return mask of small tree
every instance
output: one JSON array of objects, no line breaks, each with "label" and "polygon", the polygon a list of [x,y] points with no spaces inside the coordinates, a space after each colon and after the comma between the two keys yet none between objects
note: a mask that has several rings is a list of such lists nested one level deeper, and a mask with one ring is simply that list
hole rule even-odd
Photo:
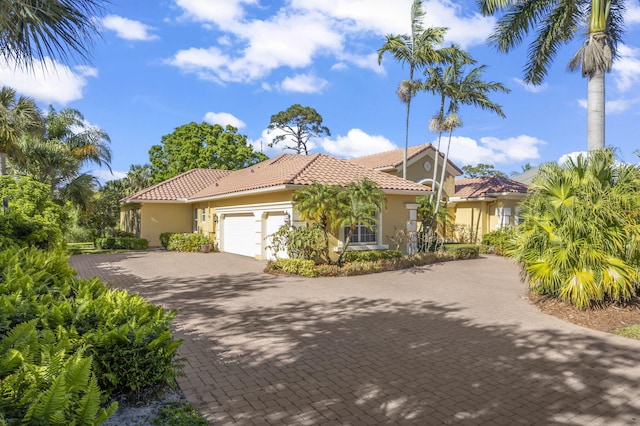
[{"label": "small tree", "polygon": [[343,257],[347,250],[358,225],[362,225],[367,226],[370,230],[374,230],[378,222],[376,215],[381,212],[386,205],[386,198],[384,192],[371,180],[365,178],[359,182],[350,184],[339,193],[339,200],[338,225],[349,229],[337,261],[338,265],[341,265]]},{"label": "small tree", "polygon": [[291,138],[291,144],[286,145],[284,149],[292,150],[299,154],[308,155],[309,148],[308,145],[310,138],[314,137],[331,136],[331,132],[327,127],[322,125],[323,119],[321,115],[314,109],[310,107],[304,107],[298,104],[294,104],[287,109],[272,116],[268,129],[271,130],[279,130],[284,133],[275,136],[269,146],[272,147],[281,142]]}]

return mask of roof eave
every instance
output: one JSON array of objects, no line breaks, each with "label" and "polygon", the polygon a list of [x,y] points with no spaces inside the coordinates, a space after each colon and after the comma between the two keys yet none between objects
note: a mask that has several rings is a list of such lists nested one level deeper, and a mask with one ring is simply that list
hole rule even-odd
[{"label": "roof eave", "polygon": [[448,199],[449,203],[463,202],[472,201],[494,201],[498,199],[494,197],[490,197],[484,196],[482,197],[452,197]]}]

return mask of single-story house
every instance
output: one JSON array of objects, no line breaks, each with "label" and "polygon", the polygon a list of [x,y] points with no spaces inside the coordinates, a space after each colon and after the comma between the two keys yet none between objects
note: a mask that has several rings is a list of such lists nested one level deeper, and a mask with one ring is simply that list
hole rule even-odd
[{"label": "single-story house", "polygon": [[466,178],[455,179],[455,194],[449,198],[447,207],[454,217],[456,238],[460,241],[477,243],[481,241],[484,234],[505,227],[516,226],[519,222],[519,203],[526,197],[527,185],[505,177],[497,176],[484,176],[486,177]]},{"label": "single-story house", "polygon": [[[354,249],[395,248],[390,238],[399,230],[416,230],[416,196],[431,194],[430,188],[420,183],[403,179],[387,171],[376,170],[354,161],[341,159],[323,154],[315,154],[307,156],[284,154],[243,169],[234,171],[194,169],[155,185],[121,200],[121,228],[148,240],[151,247],[160,245],[159,235],[163,232],[189,233],[196,232],[208,235],[221,251],[264,259],[271,258],[268,236],[274,233],[285,223],[304,224],[299,219],[292,200],[294,191],[314,182],[344,186],[367,177],[386,193],[387,207],[381,212],[376,232],[366,232],[366,227],[359,227],[349,247]],[[422,147],[422,157],[414,162],[415,168],[423,168],[430,150]],[[335,237],[335,246],[339,247],[344,239],[344,230],[340,229]]]}]

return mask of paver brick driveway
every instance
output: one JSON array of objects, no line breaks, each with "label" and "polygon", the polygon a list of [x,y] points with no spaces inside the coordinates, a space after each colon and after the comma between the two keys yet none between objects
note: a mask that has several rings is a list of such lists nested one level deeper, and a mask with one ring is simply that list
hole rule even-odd
[{"label": "paver brick driveway", "polygon": [[73,256],[70,261],[80,276],[101,276],[120,288],[128,289],[166,307],[178,309],[177,335],[186,340],[180,352],[186,359],[185,377],[178,382],[188,398],[213,424],[234,425],[273,424],[304,425],[441,424],[470,425],[640,425],[640,342],[579,327],[542,314],[528,303],[515,266],[509,260],[490,256],[475,260],[445,263],[409,270],[356,277],[307,279],[271,276],[261,272],[265,262],[223,253],[191,254],[159,251],[141,253]]}]

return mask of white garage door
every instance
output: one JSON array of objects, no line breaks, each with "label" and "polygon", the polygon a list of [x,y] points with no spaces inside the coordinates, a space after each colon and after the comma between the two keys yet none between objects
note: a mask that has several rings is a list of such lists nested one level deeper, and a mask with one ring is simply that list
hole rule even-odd
[{"label": "white garage door", "polygon": [[[268,247],[272,242],[269,236],[273,234],[278,231],[281,226],[285,224],[285,217],[283,212],[275,213],[271,213],[271,212],[267,214],[265,226],[264,240],[263,244],[265,248],[266,259],[268,260],[276,258],[274,251]],[[286,258],[287,256],[286,251],[281,251],[277,253],[277,257],[282,258]]]},{"label": "white garage door", "polygon": [[222,252],[238,254],[248,256],[255,257],[256,253],[256,226],[253,214],[247,214],[243,215],[224,215],[222,223]]}]

